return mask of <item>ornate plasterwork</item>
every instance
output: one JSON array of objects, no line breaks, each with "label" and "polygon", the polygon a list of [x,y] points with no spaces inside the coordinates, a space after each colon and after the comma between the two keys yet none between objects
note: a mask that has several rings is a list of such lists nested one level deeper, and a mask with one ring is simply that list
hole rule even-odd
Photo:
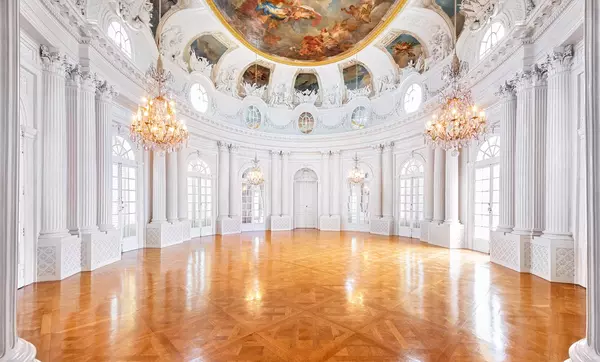
[{"label": "ornate plasterwork", "polygon": [[147,0],[119,0],[117,3],[117,12],[123,21],[127,23],[135,29],[141,29],[144,27],[151,27],[151,23],[150,23],[152,16],[153,5],[151,1]]},{"label": "ornate plasterwork", "polygon": [[171,26],[161,32],[160,38],[160,43],[159,52],[163,57],[171,60],[177,64],[181,64],[183,62],[183,58],[182,49],[181,45],[183,41],[183,34],[182,30],[180,26]]},{"label": "ornate plasterwork", "polygon": [[323,99],[321,107],[324,108],[333,108],[341,106],[342,102],[342,96],[341,91],[339,86],[337,84],[323,91]]},{"label": "ornate plasterwork", "polygon": [[217,78],[216,83],[216,89],[230,96],[237,97],[237,80],[236,73],[238,72],[236,68],[231,67],[226,69],[221,70]]},{"label": "ornate plasterwork", "polygon": [[462,0],[461,6],[461,10],[465,17],[465,27],[468,27],[470,30],[475,32],[480,30],[490,23],[491,19],[498,14],[500,6],[498,0]]},{"label": "ornate plasterwork", "polygon": [[260,86],[255,83],[251,83],[246,82],[242,83],[242,92],[243,96],[252,96],[260,98],[264,100],[266,98],[267,92],[267,87],[266,85]]},{"label": "ornate plasterwork", "polygon": [[[449,55],[452,50],[452,40],[446,31],[439,26],[435,26],[434,31],[430,45],[430,49],[432,61],[432,64],[436,63],[444,59]],[[432,66],[428,63],[428,67]]]},{"label": "ornate plasterwork", "polygon": [[293,108],[293,96],[288,90],[288,86],[284,83],[280,83],[276,85],[271,93],[268,104],[273,107],[280,107]]},{"label": "ornate plasterwork", "polygon": [[[197,72],[201,74],[210,79],[211,79],[214,65],[207,59],[203,57],[197,57],[193,51],[190,57],[190,62],[189,66],[192,72]],[[182,67],[187,70],[187,64],[183,61]]]},{"label": "ornate plasterwork", "polygon": [[370,96],[372,92],[371,87],[367,85],[367,86],[361,88],[355,89],[350,89],[346,87],[346,102],[349,102],[354,99],[361,97],[368,97]]}]

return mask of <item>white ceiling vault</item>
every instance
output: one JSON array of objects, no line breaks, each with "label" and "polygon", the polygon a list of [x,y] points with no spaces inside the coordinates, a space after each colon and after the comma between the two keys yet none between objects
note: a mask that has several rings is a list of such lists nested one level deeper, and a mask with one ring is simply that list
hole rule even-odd
[{"label": "white ceiling vault", "polygon": [[[230,127],[246,128],[252,131],[305,136],[358,131],[392,122],[422,121],[437,105],[432,101],[442,85],[440,78],[442,68],[448,63],[453,41],[452,20],[439,5],[447,0],[407,0],[406,4],[373,41],[355,54],[334,63],[315,66],[296,66],[270,60],[260,56],[237,39],[219,19],[205,0],[163,0],[163,16],[155,32],[152,28],[152,10],[159,0],[113,0],[108,2],[88,0],[83,9],[87,17],[101,28],[107,28],[111,22],[117,21],[123,24],[131,39],[132,61],[143,71],[156,60],[156,47],[153,43],[153,33],[161,34],[160,52],[174,77],[170,87],[179,100],[180,113],[190,122],[226,123]],[[462,14],[467,19],[459,40],[458,54],[473,66],[480,61],[477,44],[491,21],[500,21],[508,29],[523,21],[532,8],[531,0],[462,0]],[[303,91],[295,85],[298,75],[314,74],[318,83],[318,92]],[[412,39],[414,47],[409,50],[413,56],[401,57],[392,48],[399,39]],[[358,64],[369,73],[347,72],[356,75],[356,80],[348,76],[344,81],[344,70]]]}]

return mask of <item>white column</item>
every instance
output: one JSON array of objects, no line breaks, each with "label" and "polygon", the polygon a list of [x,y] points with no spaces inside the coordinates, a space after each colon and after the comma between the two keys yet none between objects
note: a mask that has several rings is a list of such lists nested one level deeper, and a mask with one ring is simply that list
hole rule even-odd
[{"label": "white column", "polygon": [[280,183],[281,179],[280,164],[281,155],[280,151],[270,150],[271,160],[271,216],[281,216],[281,188]]},{"label": "white column", "polygon": [[375,190],[372,190],[371,193],[373,202],[374,218],[381,218],[383,214],[382,211],[382,205],[383,183],[382,160],[382,154],[384,147],[383,145],[375,145],[375,153],[374,164],[376,184]]},{"label": "white column", "polygon": [[19,171],[20,130],[19,105],[19,71],[20,63],[19,56],[20,32],[19,17],[19,0],[6,0],[0,2],[0,48],[2,55],[0,59],[0,117],[0,184],[0,361],[31,361],[35,359],[36,351],[34,346],[28,342],[18,337],[16,324],[17,284],[18,215]]},{"label": "white column", "polygon": [[548,84],[548,112],[546,154],[546,207],[544,236],[549,238],[564,239],[572,239],[572,234],[570,230],[570,213],[571,197],[576,194],[571,191],[571,178],[573,170],[571,166],[572,155],[571,138],[572,119],[573,110],[571,104],[571,70],[573,55],[573,47],[569,45],[566,49],[555,52],[549,67]]},{"label": "white column", "polygon": [[290,190],[289,163],[289,158],[291,152],[287,151],[282,152],[281,173],[282,180],[281,181],[281,201],[282,207],[281,214],[284,216],[290,216],[290,201],[291,195]]},{"label": "white column", "polygon": [[501,142],[500,159],[500,177],[499,194],[500,198],[499,211],[499,225],[496,230],[503,232],[512,232],[515,224],[515,215],[514,211],[515,205],[515,154],[516,140],[517,100],[515,92],[515,87],[513,82],[507,82],[501,88],[498,94],[501,98],[501,103],[502,111],[500,119],[500,138]]},{"label": "white column", "polygon": [[394,201],[393,192],[393,153],[394,143],[392,142],[387,144],[386,143],[382,156],[382,205],[383,203],[382,213],[383,217],[390,220],[393,216],[393,199]]},{"label": "white column", "polygon": [[322,171],[322,181],[321,183],[322,187],[322,191],[321,193],[323,198],[322,207],[322,216],[326,216],[326,217],[330,216],[330,196],[331,192],[330,187],[330,170],[329,166],[330,152],[331,151],[321,152],[322,160],[321,158],[322,164],[321,163]]},{"label": "white column", "polygon": [[177,159],[178,167],[177,165],[178,175],[178,199],[177,203],[178,213],[178,218],[180,221],[184,221],[188,219],[188,203],[187,198],[188,194],[187,185],[187,150],[183,149],[177,152]]},{"label": "white column", "polygon": [[333,151],[332,156],[332,191],[331,214],[340,216],[340,193],[343,190],[342,185],[340,182],[341,162],[340,151]]},{"label": "white column", "polygon": [[78,65],[67,64],[66,80],[67,132],[67,165],[68,181],[67,186],[68,190],[67,195],[67,224],[69,231],[73,236],[79,234],[79,221],[80,215],[78,195],[80,185],[78,181],[79,155],[78,144],[81,140],[79,134],[79,130],[81,119],[80,88],[80,83],[81,79]]},{"label": "white column", "polygon": [[229,152],[228,145],[220,141],[217,144],[219,150],[218,183],[219,187],[218,191],[219,219],[228,218],[229,216]]},{"label": "white column", "polygon": [[445,177],[445,219],[444,223],[451,224],[459,223],[459,155],[458,151],[447,151],[446,154]]},{"label": "white column", "polygon": [[166,156],[160,152],[153,152],[152,183],[152,224],[158,224],[163,223],[167,220],[166,213],[166,195],[167,191],[166,162]]},{"label": "white column", "polygon": [[40,238],[64,237],[69,235],[67,227],[66,211],[67,201],[67,135],[65,88],[65,72],[63,60],[56,54],[42,54],[42,62],[43,66],[42,77],[43,97],[42,112],[43,116],[42,129],[43,144],[42,157],[42,176],[41,181],[42,187],[41,196],[42,202],[41,225]]},{"label": "white column", "polygon": [[178,210],[177,206],[178,196],[178,172],[177,165],[178,167],[177,152],[171,152],[166,154],[166,204],[167,202],[166,213],[167,221],[172,223],[178,220]]},{"label": "white column", "polygon": [[96,124],[95,101],[95,86],[91,74],[83,74],[81,81],[80,106],[79,131],[79,141],[78,145],[79,161],[78,173],[79,195],[80,225],[80,230],[84,233],[90,233],[98,230],[97,188],[96,151]]},{"label": "white column", "polygon": [[521,235],[540,235],[544,225],[545,173],[545,130],[547,111],[547,88],[544,71],[536,67],[534,69],[523,74],[517,86],[517,122],[515,182],[515,221],[514,234]]},{"label": "white column", "polygon": [[230,145],[229,150],[229,206],[229,213],[230,217],[236,217],[241,215],[241,192],[240,179],[242,176],[238,175],[239,167],[239,163],[238,158],[239,147],[235,145]]},{"label": "white column", "polygon": [[433,206],[433,222],[438,223],[442,223],[445,219],[445,197],[446,153],[442,148],[436,148],[434,152],[434,174],[433,199],[434,197]]},{"label": "white column", "polygon": [[108,86],[106,82],[97,83],[96,96],[96,117],[97,137],[96,141],[97,151],[97,171],[98,181],[97,185],[98,197],[98,224],[101,231],[106,231],[114,229],[111,218],[112,218],[112,99],[115,95],[114,89]]},{"label": "white column", "polygon": [[424,220],[428,222],[433,221],[434,201],[434,166],[435,152],[434,148],[430,146],[426,146],[426,160],[424,180]]},{"label": "white column", "polygon": [[586,75],[585,79],[586,99],[586,143],[587,171],[586,176],[588,200],[587,207],[587,251],[588,255],[587,272],[587,329],[586,338],[575,343],[569,350],[569,354],[573,362],[591,362],[600,361],[600,280],[599,276],[600,252],[600,207],[600,101],[600,63],[596,60],[600,59],[600,3],[596,0],[585,0],[585,7],[585,53]]}]

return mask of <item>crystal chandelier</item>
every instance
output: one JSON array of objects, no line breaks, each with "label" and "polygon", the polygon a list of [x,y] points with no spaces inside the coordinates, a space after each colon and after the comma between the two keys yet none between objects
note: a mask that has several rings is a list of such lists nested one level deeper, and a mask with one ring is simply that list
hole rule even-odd
[{"label": "crystal chandelier", "polygon": [[261,186],[264,182],[264,178],[263,173],[259,165],[259,161],[255,153],[255,158],[252,160],[253,166],[247,173],[246,176],[246,180],[249,185],[253,187],[257,187]]},{"label": "crystal chandelier", "polygon": [[[160,35],[157,36],[157,46],[159,53],[156,69],[152,65],[147,74],[152,79],[156,82],[156,97],[147,96],[142,99],[142,104],[138,106],[137,112],[133,115],[133,119],[130,128],[130,136],[133,142],[137,143],[139,147],[148,150],[166,152],[171,152],[179,150],[187,142],[189,135],[187,128],[181,121],[177,120],[176,107],[176,103],[164,92],[165,84],[172,78],[171,73],[164,70],[160,50]],[[159,1],[159,23],[161,12]]]},{"label": "crystal chandelier", "polygon": [[427,122],[424,134],[426,142],[434,147],[456,151],[461,148],[466,147],[474,140],[478,140],[487,132],[487,126],[485,113],[479,111],[477,106],[473,103],[471,92],[460,80],[468,71],[466,63],[460,61],[456,53],[456,19],[454,25],[455,35],[454,52],[451,64],[444,71],[443,78],[448,82],[440,96],[441,102],[440,107],[442,112],[438,115],[434,113],[432,121]]},{"label": "crystal chandelier", "polygon": [[355,163],[355,166],[350,170],[348,178],[348,182],[351,184],[356,185],[361,185],[364,183],[366,176],[362,169],[361,170],[358,164],[359,162],[358,156],[355,153],[355,157],[353,159]]}]

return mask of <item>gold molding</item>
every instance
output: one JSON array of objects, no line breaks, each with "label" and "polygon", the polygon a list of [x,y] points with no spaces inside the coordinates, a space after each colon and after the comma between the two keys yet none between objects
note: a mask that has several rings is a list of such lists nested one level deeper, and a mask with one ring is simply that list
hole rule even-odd
[{"label": "gold molding", "polygon": [[399,11],[404,8],[408,0],[397,0],[397,3],[393,9],[389,10],[385,17],[365,38],[360,41],[351,49],[338,55],[319,61],[295,60],[270,54],[258,49],[244,38],[236,29],[231,26],[214,3],[214,0],[206,0],[213,13],[219,20],[223,26],[225,26],[234,37],[248,48],[263,57],[272,61],[283,64],[293,66],[320,66],[335,63],[352,56],[362,50],[381,34],[381,33],[395,18]]}]

